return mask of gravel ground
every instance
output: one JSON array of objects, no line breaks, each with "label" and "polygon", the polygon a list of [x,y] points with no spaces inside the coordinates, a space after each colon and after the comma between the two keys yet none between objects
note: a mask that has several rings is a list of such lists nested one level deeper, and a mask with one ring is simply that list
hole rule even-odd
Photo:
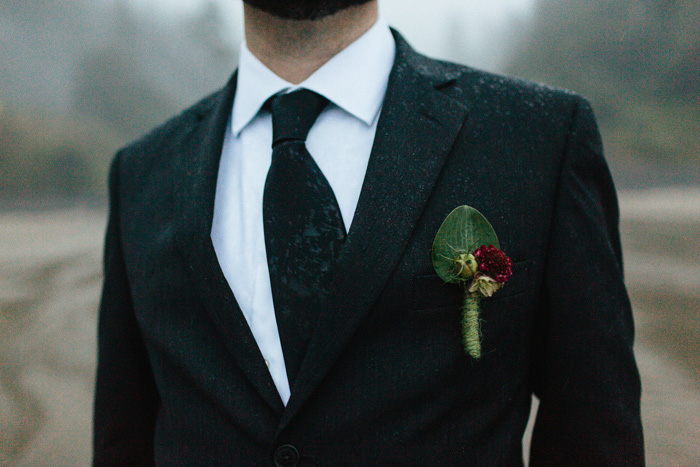
[{"label": "gravel ground", "polygon": [[[41,213],[4,212],[0,218],[0,466],[25,467],[76,467],[89,465],[92,392],[95,358],[96,311],[101,280],[100,263],[105,213],[95,210],[72,210]],[[643,382],[643,409],[648,465],[662,467],[697,467],[700,463],[700,338],[700,189],[651,189],[621,193],[622,232],[625,251],[627,280],[633,302],[637,326],[636,350]]]}]

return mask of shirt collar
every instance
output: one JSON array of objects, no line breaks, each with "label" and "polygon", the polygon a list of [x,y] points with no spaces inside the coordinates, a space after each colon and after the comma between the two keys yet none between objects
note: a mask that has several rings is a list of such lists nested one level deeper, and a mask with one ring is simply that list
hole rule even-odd
[{"label": "shirt collar", "polygon": [[303,88],[317,92],[342,109],[369,125],[373,123],[379,112],[386,90],[395,54],[395,42],[386,22],[380,17],[376,23],[359,38],[332,58],[302,83],[296,86],[277,76],[255,57],[248,49],[245,43],[241,44],[236,92],[232,116],[232,132],[237,137],[242,130],[257,114],[268,98],[280,92]]}]

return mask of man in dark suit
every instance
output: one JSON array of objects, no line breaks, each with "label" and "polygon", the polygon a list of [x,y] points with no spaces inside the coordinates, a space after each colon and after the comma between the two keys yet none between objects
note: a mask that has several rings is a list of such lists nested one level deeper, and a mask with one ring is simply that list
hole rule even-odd
[{"label": "man in dark suit", "polygon": [[[639,409],[640,385],[632,350],[633,324],[622,277],[616,198],[589,104],[578,96],[422,57],[377,17],[377,0],[288,2],[273,0],[249,0],[245,5],[246,42],[238,71],[224,88],[123,150],[115,158],[110,177],[110,214],[105,253],[105,281],[101,307],[95,411],[95,465],[378,466],[522,466],[521,440],[529,414],[532,393],[540,399],[529,465],[639,466],[644,464]],[[340,231],[338,254],[316,272],[325,279],[323,289],[282,326],[278,296],[282,282],[270,268],[269,236],[278,233],[266,214],[270,188],[265,186],[271,150],[276,97],[299,87],[323,96],[322,110],[308,135],[300,138],[332,189]],[[430,249],[439,225],[455,207],[466,204],[479,209],[494,226],[503,250],[514,260],[513,274],[503,289],[482,303],[482,357],[476,360],[464,352],[460,332],[461,287],[442,282],[432,269]],[[294,355],[287,339],[300,321],[307,333]]]}]

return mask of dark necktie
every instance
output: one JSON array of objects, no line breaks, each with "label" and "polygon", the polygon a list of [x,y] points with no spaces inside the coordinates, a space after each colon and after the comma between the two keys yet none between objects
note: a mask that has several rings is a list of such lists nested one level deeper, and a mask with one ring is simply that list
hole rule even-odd
[{"label": "dark necktie", "polygon": [[269,100],[273,126],[272,160],[265,184],[263,200],[263,214],[266,250],[275,312],[289,381],[292,388],[309,342],[322,304],[328,294],[329,272],[337,257],[345,237],[345,231],[337,201],[327,180],[307,150],[305,141],[311,127],[328,102],[325,98],[309,90],[300,90],[291,93],[275,96]]}]

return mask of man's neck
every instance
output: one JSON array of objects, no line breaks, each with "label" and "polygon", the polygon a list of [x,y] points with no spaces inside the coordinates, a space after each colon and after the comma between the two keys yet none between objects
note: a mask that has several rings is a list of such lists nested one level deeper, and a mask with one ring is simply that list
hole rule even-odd
[{"label": "man's neck", "polygon": [[315,20],[292,20],[279,18],[244,3],[245,33],[247,46],[253,55],[280,77],[293,84],[299,84],[311,75],[330,59],[349,45],[373,26],[378,16],[377,0],[362,5],[350,7],[333,15]]}]

